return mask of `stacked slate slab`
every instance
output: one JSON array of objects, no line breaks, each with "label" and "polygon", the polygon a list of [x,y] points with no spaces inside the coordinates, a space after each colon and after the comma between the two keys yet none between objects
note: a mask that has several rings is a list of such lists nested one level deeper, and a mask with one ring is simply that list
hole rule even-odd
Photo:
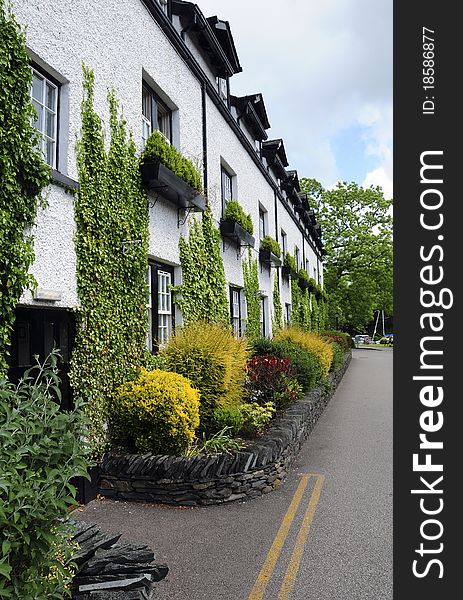
[{"label": "stacked slate slab", "polygon": [[208,456],[183,457],[131,454],[112,451],[105,456],[100,466],[101,470],[100,495],[121,500],[192,506],[218,504],[253,498],[271,492],[283,481],[291,464],[325,408],[348,367],[352,356],[350,352],[345,355],[344,365],[329,377],[329,385],[315,389],[284,412],[259,440],[250,442],[239,451]]},{"label": "stacked slate slab", "polygon": [[77,566],[77,571],[73,581],[72,600],[151,600],[154,596],[155,583],[165,578],[169,569],[164,565],[158,565],[153,562],[155,558],[153,551],[147,546],[119,542],[120,534],[115,535],[102,532],[98,525],[79,521],[74,523],[76,531],[73,540],[80,546],[73,559]]}]

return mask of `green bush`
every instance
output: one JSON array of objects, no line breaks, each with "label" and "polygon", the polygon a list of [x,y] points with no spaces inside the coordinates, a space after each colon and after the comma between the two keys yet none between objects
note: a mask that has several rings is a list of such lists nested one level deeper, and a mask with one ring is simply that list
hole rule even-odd
[{"label": "green bush", "polygon": [[215,409],[220,406],[239,405],[243,398],[246,363],[249,356],[246,338],[236,339],[229,326],[219,323],[211,323],[197,322],[177,330],[170,340],[163,352],[168,369],[189,378],[193,385],[200,391],[200,426],[202,430],[208,429],[210,420]]},{"label": "green bush", "polygon": [[263,250],[268,250],[273,254],[279,258],[281,255],[281,249],[279,243],[269,235],[267,235],[261,240],[261,244],[260,248]]},{"label": "green bush", "polygon": [[320,363],[316,356],[289,340],[271,340],[263,338],[254,343],[255,354],[262,355],[273,354],[281,358],[289,358],[291,361],[291,366],[293,370],[293,376],[296,378],[304,393],[308,392],[319,384],[323,378],[323,371]]},{"label": "green bush", "polygon": [[213,434],[208,437],[204,431],[202,436],[196,440],[193,446],[189,450],[187,454],[189,456],[200,454],[204,454],[227,453],[234,450],[240,450],[241,444],[232,437],[232,432],[230,427],[226,426],[223,429]]},{"label": "green bush", "polygon": [[254,403],[245,403],[240,408],[243,418],[243,426],[242,431],[244,435],[253,436],[261,432],[264,427],[270,422],[276,411],[275,406],[272,402],[268,402],[263,405],[261,405]]},{"label": "green bush", "polygon": [[235,200],[229,200],[226,206],[224,214],[224,219],[229,219],[237,223],[251,235],[253,235],[254,229],[252,219],[250,214],[246,214],[240,204]]},{"label": "green bush", "polygon": [[5,380],[0,381],[0,529],[1,533],[0,556],[0,597],[25,600],[46,600],[70,596],[69,587],[74,572],[69,563],[73,550],[69,543],[68,506],[73,505],[76,489],[69,483],[74,476],[87,476],[88,450],[82,440],[86,438],[88,425],[81,406],[65,412],[59,409],[60,381],[57,367],[59,354],[54,350],[44,364],[38,364],[27,371],[17,386]]},{"label": "green bush", "polygon": [[196,429],[199,424],[199,392],[192,387],[188,379],[179,374],[158,370],[148,371],[142,367],[140,374],[136,380],[125,383],[117,389],[110,405],[110,429],[114,440],[140,452],[151,452],[155,454],[171,454],[175,455],[183,453],[193,441]]},{"label": "green bush", "polygon": [[213,412],[209,427],[208,433],[215,433],[228,427],[231,434],[237,436],[242,427],[244,422],[242,413],[239,407],[233,406],[224,406],[216,408]]},{"label": "green bush", "polygon": [[164,165],[187,183],[193,188],[198,191],[202,191],[202,185],[200,173],[193,163],[182,155],[165,137],[161,132],[154,130],[147,140],[144,150],[141,156],[141,162],[144,163],[156,158]]},{"label": "green bush", "polygon": [[298,272],[299,278],[299,279],[304,281],[307,284],[309,284],[309,277],[306,270],[304,268],[300,268]]}]

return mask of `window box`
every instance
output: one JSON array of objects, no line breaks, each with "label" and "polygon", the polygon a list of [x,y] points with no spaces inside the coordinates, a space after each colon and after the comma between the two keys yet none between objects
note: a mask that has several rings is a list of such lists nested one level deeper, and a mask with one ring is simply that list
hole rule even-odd
[{"label": "window box", "polygon": [[299,277],[299,287],[304,290],[307,289],[309,289],[310,285],[309,281],[307,278],[300,276]]},{"label": "window box", "polygon": [[180,208],[191,208],[201,212],[205,211],[206,201],[204,196],[194,189],[182,179],[161,163],[159,159],[152,159],[140,164],[140,171],[142,180],[149,190],[156,192],[161,196]]},{"label": "window box", "polygon": [[239,224],[237,222],[230,219],[223,219],[220,223],[220,229],[222,236],[231,240],[241,245],[245,246],[254,247],[255,243],[255,238]]},{"label": "window box", "polygon": [[283,266],[282,269],[282,276],[288,278],[295,280],[298,279],[298,273],[290,267],[288,266]]},{"label": "window box", "polygon": [[268,249],[263,249],[261,248],[259,252],[259,258],[261,262],[270,265],[268,266],[280,267],[282,264],[282,260]]}]

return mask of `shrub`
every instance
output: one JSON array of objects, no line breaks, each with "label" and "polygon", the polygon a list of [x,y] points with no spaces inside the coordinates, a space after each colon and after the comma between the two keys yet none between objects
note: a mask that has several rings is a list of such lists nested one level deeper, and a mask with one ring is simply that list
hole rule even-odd
[{"label": "shrub", "polygon": [[261,246],[260,246],[262,250],[268,250],[273,254],[279,258],[281,255],[281,249],[279,243],[270,236],[266,235],[261,241]]},{"label": "shrub", "polygon": [[343,351],[347,351],[352,345],[352,339],[350,335],[346,333],[338,331],[323,331],[318,333],[324,338],[328,339],[337,343],[343,350]]},{"label": "shrub", "polygon": [[110,419],[113,438],[118,442],[133,447],[139,452],[151,452],[155,454],[182,454],[194,439],[195,431],[199,424],[199,392],[192,387],[188,379],[178,374],[159,370],[149,371],[142,368],[137,379],[124,384],[117,389],[110,405]]},{"label": "shrub", "polygon": [[84,441],[88,432],[88,424],[80,404],[65,412],[60,410],[60,381],[57,368],[59,352],[53,351],[44,363],[29,369],[17,386],[5,380],[0,380],[0,528],[2,542],[0,546],[0,598],[14,598],[26,600],[46,600],[68,596],[73,570],[69,563],[73,549],[69,544],[68,506],[73,505],[76,489],[69,483],[74,476],[87,476],[88,450]]},{"label": "shrub", "polygon": [[141,162],[144,163],[156,158],[164,165],[187,183],[193,188],[198,191],[202,190],[201,176],[198,170],[191,161],[186,158],[172,145],[169,142],[161,132],[154,130],[147,140],[144,150],[141,156]]},{"label": "shrub", "polygon": [[254,435],[261,432],[264,427],[271,421],[276,411],[274,404],[272,402],[268,402],[261,406],[261,405],[254,403],[245,403],[240,407],[243,417],[243,434],[250,435]]},{"label": "shrub", "polygon": [[300,268],[298,272],[299,278],[299,279],[304,281],[307,284],[309,284],[309,277],[305,269],[304,268]]},{"label": "shrub", "polygon": [[240,204],[235,200],[229,200],[226,206],[224,214],[224,219],[229,219],[237,223],[251,235],[253,234],[254,230],[252,219],[250,214],[246,214]]},{"label": "shrub", "polygon": [[322,369],[320,363],[316,357],[302,348],[298,345],[289,340],[283,340],[279,341],[263,338],[254,343],[255,353],[259,355],[273,354],[282,358],[290,358],[294,376],[301,387],[305,394],[318,385],[323,378]]},{"label": "shrub", "polygon": [[293,371],[290,358],[282,358],[275,355],[254,356],[248,363],[247,370],[247,384],[250,394],[251,401],[263,405],[270,401],[273,402],[277,409],[286,408],[299,399],[300,388],[293,375]]},{"label": "shrub", "polygon": [[322,376],[325,377],[328,373],[330,369],[333,357],[333,351],[330,343],[326,341],[318,334],[311,332],[306,332],[294,327],[288,327],[277,332],[274,339],[277,341],[288,340],[302,348],[317,357],[320,363],[322,370]]},{"label": "shrub", "polygon": [[342,367],[344,360],[344,356],[345,352],[342,346],[335,341],[331,341],[331,344],[333,352],[333,357],[331,366],[330,371],[333,372],[337,370]]},{"label": "shrub", "polygon": [[198,322],[189,325],[179,330],[173,335],[163,353],[169,370],[179,373],[190,379],[192,383],[200,392],[200,415],[201,429],[207,429],[214,410],[220,406],[238,405],[242,401],[244,390],[245,369],[249,354],[246,338],[235,339],[229,326],[223,324]]},{"label": "shrub", "polygon": [[229,428],[231,435],[237,435],[243,426],[243,416],[239,407],[233,406],[225,406],[216,408],[213,412],[209,427],[208,433],[215,433],[224,429],[225,428]]}]

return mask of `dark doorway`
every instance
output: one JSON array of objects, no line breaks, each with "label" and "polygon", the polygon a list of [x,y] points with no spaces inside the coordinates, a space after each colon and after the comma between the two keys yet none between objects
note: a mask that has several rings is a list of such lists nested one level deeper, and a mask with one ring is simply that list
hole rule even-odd
[{"label": "dark doorway", "polygon": [[36,363],[33,355],[37,355],[42,363],[54,347],[60,349],[62,358],[60,362],[60,375],[62,382],[62,398],[61,407],[64,411],[72,407],[72,397],[69,379],[70,357],[75,335],[75,322],[74,315],[66,309],[52,309],[19,307],[16,311],[16,318],[12,338],[9,376],[12,381],[17,381],[23,376],[25,371]]}]

